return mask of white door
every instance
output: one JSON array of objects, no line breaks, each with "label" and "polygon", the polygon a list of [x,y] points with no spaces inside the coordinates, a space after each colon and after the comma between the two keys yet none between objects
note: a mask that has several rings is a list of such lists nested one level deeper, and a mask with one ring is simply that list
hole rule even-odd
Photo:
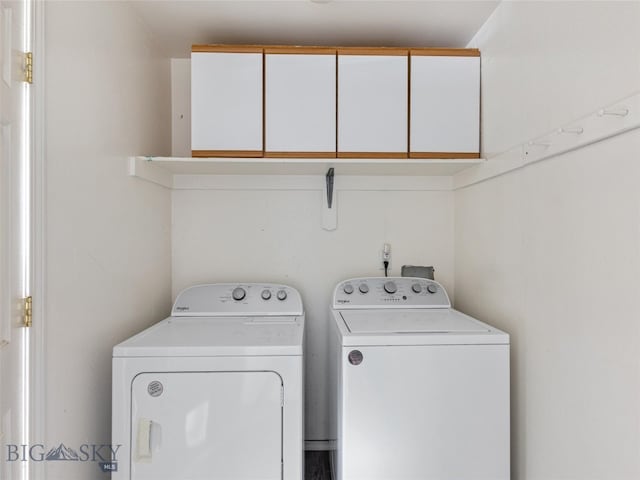
[{"label": "white door", "polygon": [[397,55],[362,55],[342,54],[339,50],[338,57],[338,157],[362,156],[366,157],[373,153],[381,153],[388,157],[406,157],[408,150],[408,57],[406,51]]},{"label": "white door", "polygon": [[4,450],[0,458],[0,479],[27,479],[29,474],[29,462],[22,462],[10,445],[29,444],[29,395],[28,356],[29,330],[23,323],[24,297],[29,295],[30,243],[30,202],[31,188],[29,130],[30,115],[28,105],[30,86],[24,82],[24,52],[30,47],[28,35],[30,31],[30,3],[25,1],[0,1],[0,54],[1,58],[0,85],[0,319],[0,444]]},{"label": "white door", "polygon": [[410,151],[413,157],[427,156],[436,157],[467,157],[472,156],[479,157],[480,85],[480,56],[434,56],[418,55],[411,52],[411,96]]},{"label": "white door", "polygon": [[[342,423],[339,434],[341,441],[341,470],[337,480],[393,480],[426,479],[453,480],[508,480],[510,470],[509,347],[505,345],[439,345],[433,346],[346,347],[342,353]],[[351,350],[359,350],[361,363],[353,364],[348,360]]]},{"label": "white door", "polygon": [[232,156],[261,157],[263,150],[263,81],[262,50],[258,52],[193,52],[191,61],[192,149],[193,156]]},{"label": "white door", "polygon": [[336,54],[265,54],[265,150],[272,155],[281,153],[303,157],[335,157],[336,151]]},{"label": "white door", "polygon": [[203,480],[214,479],[237,480],[280,480],[282,475],[282,381],[275,372],[197,372],[141,373],[132,381],[131,440],[131,480]]}]

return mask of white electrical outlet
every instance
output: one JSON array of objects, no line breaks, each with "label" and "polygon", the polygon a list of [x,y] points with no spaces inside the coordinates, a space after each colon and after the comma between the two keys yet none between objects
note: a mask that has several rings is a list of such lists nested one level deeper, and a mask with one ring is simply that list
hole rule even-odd
[{"label": "white electrical outlet", "polygon": [[384,243],[383,248],[381,254],[381,259],[380,270],[384,270],[384,262],[388,262],[388,271],[392,270],[391,269],[391,247],[390,243]]}]

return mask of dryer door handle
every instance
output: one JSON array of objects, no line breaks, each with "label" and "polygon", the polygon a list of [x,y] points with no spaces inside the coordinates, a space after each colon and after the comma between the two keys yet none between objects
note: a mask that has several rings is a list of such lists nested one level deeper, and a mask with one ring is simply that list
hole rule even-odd
[{"label": "dryer door handle", "polygon": [[150,463],[152,460],[153,452],[159,449],[161,442],[161,434],[162,430],[160,424],[151,420],[143,418],[139,418],[138,423],[136,445],[136,461],[142,463]]}]

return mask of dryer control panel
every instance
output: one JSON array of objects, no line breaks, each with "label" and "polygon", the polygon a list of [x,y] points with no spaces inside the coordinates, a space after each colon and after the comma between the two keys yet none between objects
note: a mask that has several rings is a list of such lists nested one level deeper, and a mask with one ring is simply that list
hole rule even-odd
[{"label": "dryer control panel", "polygon": [[449,298],[444,288],[436,281],[422,278],[406,277],[366,277],[350,279],[340,282],[335,288],[333,298],[333,308],[338,309],[356,308],[361,309],[388,308],[450,308],[451,306]]},{"label": "dryer control panel", "polygon": [[278,284],[246,283],[229,283],[227,284],[208,284],[192,286],[184,290],[178,295],[174,304],[171,315],[175,317],[190,317],[199,316],[203,317],[222,316],[282,316],[303,315],[303,307],[299,292],[292,287]]}]

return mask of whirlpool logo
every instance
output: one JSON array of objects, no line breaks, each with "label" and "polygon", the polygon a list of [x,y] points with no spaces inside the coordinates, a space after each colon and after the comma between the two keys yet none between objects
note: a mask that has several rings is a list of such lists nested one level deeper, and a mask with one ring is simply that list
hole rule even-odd
[{"label": "whirlpool logo", "polygon": [[104,472],[113,472],[117,471],[117,454],[122,445],[100,444],[83,444],[79,446],[77,450],[60,443],[60,444],[47,450],[44,444],[35,444],[31,445],[19,444],[6,444],[6,462],[22,462],[31,461],[35,462],[52,461],[96,462],[99,468]]}]

